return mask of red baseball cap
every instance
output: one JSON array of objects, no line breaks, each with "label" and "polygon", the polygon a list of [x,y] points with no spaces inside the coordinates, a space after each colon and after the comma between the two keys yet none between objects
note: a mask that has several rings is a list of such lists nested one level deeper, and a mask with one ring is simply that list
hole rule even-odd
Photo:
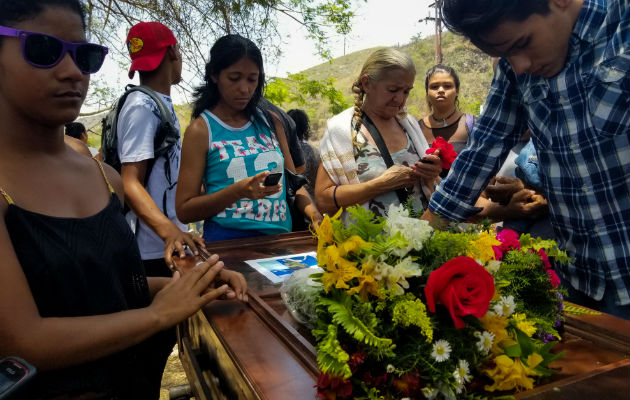
[{"label": "red baseball cap", "polygon": [[127,46],[132,62],[128,75],[130,79],[133,78],[135,70],[144,71],[151,71],[157,68],[160,64],[168,47],[177,43],[177,41],[171,30],[160,22],[140,22],[132,27],[129,31],[126,42]]}]

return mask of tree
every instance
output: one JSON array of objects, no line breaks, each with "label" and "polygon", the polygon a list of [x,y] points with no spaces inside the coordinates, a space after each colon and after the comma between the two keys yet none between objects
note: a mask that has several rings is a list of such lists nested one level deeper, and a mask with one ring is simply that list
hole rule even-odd
[{"label": "tree", "polygon": [[[237,33],[249,38],[258,44],[266,58],[277,58],[281,53],[281,38],[279,30],[279,19],[283,14],[305,28],[310,39],[314,40],[319,53],[325,58],[330,58],[328,46],[331,33],[346,34],[351,30],[350,20],[353,16],[352,3],[364,0],[160,0],[86,0],[88,11],[88,30],[96,39],[110,48],[110,54],[124,66],[129,64],[127,51],[116,32],[126,31],[137,22],[150,20],[159,21],[170,27],[178,39],[187,70],[197,78],[203,78],[209,49],[216,39],[226,34]],[[98,97],[96,102],[107,102],[106,97],[112,93],[99,87],[98,81],[90,95]],[[182,87],[188,91],[192,91],[191,82],[185,82]]]}]

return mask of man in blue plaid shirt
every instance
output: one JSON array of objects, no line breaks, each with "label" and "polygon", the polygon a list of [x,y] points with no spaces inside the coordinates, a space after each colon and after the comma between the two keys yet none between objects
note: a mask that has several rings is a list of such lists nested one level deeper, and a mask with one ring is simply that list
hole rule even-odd
[{"label": "man in blue plaid shirt", "polygon": [[423,217],[438,224],[436,214],[449,220],[462,221],[474,216],[479,210],[473,204],[525,129],[529,126],[538,157],[544,192],[550,207],[550,218],[559,243],[576,261],[568,266],[559,266],[559,272],[570,292],[569,300],[628,319],[630,313],[630,0],[444,0],[442,11],[446,25],[453,31],[464,34],[478,47],[491,55],[501,57],[483,113],[471,133],[467,149],[461,152],[447,177],[437,188]]}]

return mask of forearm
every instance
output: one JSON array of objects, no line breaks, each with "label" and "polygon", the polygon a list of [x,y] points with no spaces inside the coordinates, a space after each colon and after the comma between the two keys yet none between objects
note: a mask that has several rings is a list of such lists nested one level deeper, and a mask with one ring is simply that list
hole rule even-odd
[{"label": "forearm", "polygon": [[314,221],[318,223],[322,220],[322,216],[319,210],[314,203],[305,187],[301,187],[297,192],[295,198],[295,204],[300,211],[304,214],[309,221]]},{"label": "forearm", "polygon": [[164,241],[174,229],[180,229],[169,219],[168,219],[158,207],[153,199],[141,184],[138,181],[137,184],[125,185],[125,198],[129,206],[140,220],[148,226]]},{"label": "forearm", "polygon": [[316,194],[317,198],[317,205],[320,211],[324,213],[333,214],[340,208],[345,208],[353,205],[360,204],[370,200],[379,195],[385,193],[389,190],[378,185],[377,180],[373,180],[366,182],[334,186],[329,187]]},{"label": "forearm", "polygon": [[243,197],[239,189],[239,184],[238,182],[211,194],[203,194],[198,196],[194,196],[183,202],[177,205],[176,210],[179,220],[184,223],[188,223],[205,220],[221,212]]},{"label": "forearm", "polygon": [[9,347],[13,354],[24,358],[42,370],[56,369],[92,361],[115,353],[130,347],[140,342],[163,329],[160,319],[149,307],[110,314],[94,316],[70,318],[39,318],[24,327],[18,337],[13,338],[12,343]]}]

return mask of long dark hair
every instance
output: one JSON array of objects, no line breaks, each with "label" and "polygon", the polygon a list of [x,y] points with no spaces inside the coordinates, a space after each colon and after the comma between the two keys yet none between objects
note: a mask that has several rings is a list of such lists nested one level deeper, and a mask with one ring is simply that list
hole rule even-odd
[{"label": "long dark hair", "polygon": [[205,68],[204,84],[196,88],[194,94],[194,106],[192,116],[193,119],[198,117],[205,109],[211,108],[217,104],[222,97],[218,89],[217,84],[213,82],[212,77],[217,77],[220,72],[244,58],[248,58],[258,66],[259,70],[258,84],[250,101],[245,108],[245,112],[248,117],[255,115],[255,110],[261,97],[265,78],[264,73],[262,55],[259,48],[252,41],[237,34],[231,34],[219,38],[212,47],[210,51],[210,58]]},{"label": "long dark hair", "polygon": [[[86,13],[84,5],[78,0],[22,0],[18,1],[14,0],[0,0],[0,25],[11,27],[17,23],[34,18],[42,12],[47,7],[53,6],[66,8],[77,13],[80,16],[84,31],[86,27]],[[0,44],[2,39],[0,38]]]},{"label": "long dark hair", "polygon": [[310,137],[311,133],[310,124],[309,118],[305,111],[300,109],[290,109],[287,113],[294,121],[296,125],[296,131],[297,135],[300,140],[307,141]]}]

